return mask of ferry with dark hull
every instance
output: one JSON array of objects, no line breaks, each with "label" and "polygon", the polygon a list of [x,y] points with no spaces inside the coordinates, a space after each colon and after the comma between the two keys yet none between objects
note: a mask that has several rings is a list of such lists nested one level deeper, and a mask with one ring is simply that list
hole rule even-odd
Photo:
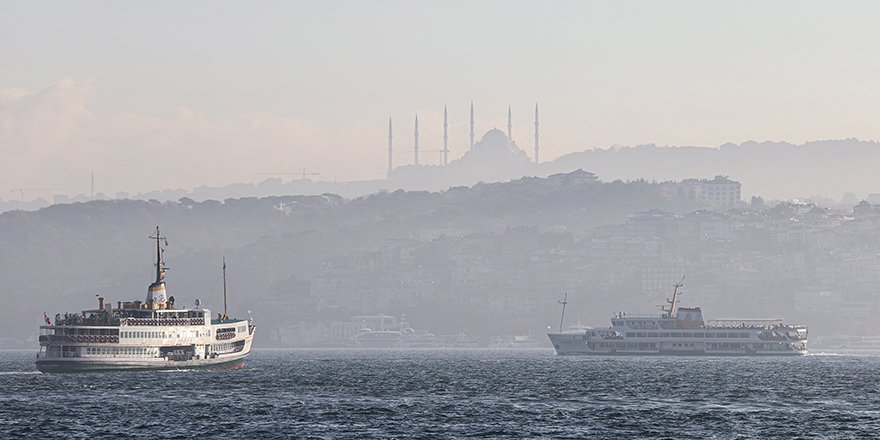
[{"label": "ferry with dark hull", "polygon": [[602,329],[580,326],[562,329],[567,298],[561,301],[563,311],[559,332],[547,334],[558,355],[662,355],[685,356],[705,355],[714,356],[794,356],[807,354],[808,331],[806,326],[787,324],[781,319],[727,319],[704,321],[701,307],[686,308],[677,306],[682,282],[674,286],[672,298],[659,315],[630,315],[620,312],[611,318],[611,327]]},{"label": "ferry with dark hull", "polygon": [[57,314],[53,320],[44,314],[45,325],[40,326],[40,348],[36,361],[37,370],[47,373],[116,370],[186,369],[208,367],[240,367],[251,350],[255,329],[252,319],[234,319],[226,315],[226,302],[225,261],[223,265],[224,279],[224,312],[214,317],[209,309],[200,307],[200,301],[196,299],[194,308],[177,308],[173,296],[167,296],[165,285],[166,269],[158,226],[151,239],[156,240],[156,280],[149,286],[146,301],[118,302],[116,308],[99,296],[97,308],[76,313]]}]

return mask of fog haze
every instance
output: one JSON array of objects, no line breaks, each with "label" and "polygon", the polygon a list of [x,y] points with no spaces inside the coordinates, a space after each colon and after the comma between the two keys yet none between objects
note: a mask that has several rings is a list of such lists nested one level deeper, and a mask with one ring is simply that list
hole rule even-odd
[{"label": "fog haze", "polygon": [[[472,2],[412,3],[404,2],[283,2],[252,5],[219,2],[161,3],[114,2],[54,3],[3,2],[0,17],[0,56],[6,61],[0,75],[0,152],[8,166],[0,181],[4,200],[17,198],[10,189],[34,188],[26,197],[49,197],[54,193],[89,194],[89,173],[96,171],[99,189],[107,194],[261,181],[261,174],[310,170],[322,181],[370,180],[385,177],[386,119],[394,118],[400,148],[410,143],[412,116],[420,114],[423,149],[437,149],[442,139],[442,106],[449,105],[450,157],[460,157],[467,149],[467,107],[475,101],[478,132],[506,125],[506,107],[513,106],[514,138],[529,147],[533,104],[541,104],[543,157],[548,160],[576,151],[620,145],[718,146],[729,142],[768,141],[802,142],[827,139],[880,139],[877,123],[880,62],[872,55],[880,38],[873,20],[879,9],[875,3],[745,2],[724,5],[689,2],[586,3]],[[439,164],[439,154],[424,154],[424,163]]]}]

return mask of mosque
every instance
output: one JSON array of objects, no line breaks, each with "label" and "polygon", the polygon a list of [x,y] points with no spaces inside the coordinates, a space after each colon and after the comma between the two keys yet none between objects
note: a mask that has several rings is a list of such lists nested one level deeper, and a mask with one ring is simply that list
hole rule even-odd
[{"label": "mosque", "polygon": [[538,106],[535,106],[534,139],[534,154],[533,158],[512,139],[512,109],[508,108],[508,117],[507,132],[494,128],[486,132],[478,142],[475,136],[475,116],[473,103],[470,105],[470,146],[463,156],[450,162],[448,158],[448,114],[444,106],[443,131],[443,145],[441,150],[430,150],[441,153],[442,165],[428,165],[420,164],[419,157],[420,152],[418,115],[416,116],[413,149],[406,152],[413,152],[413,163],[396,167],[393,162],[394,154],[392,123],[389,118],[388,135],[388,181],[396,186],[411,188],[438,189],[461,185],[471,185],[481,182],[490,182],[505,181],[537,173],[540,156]]}]

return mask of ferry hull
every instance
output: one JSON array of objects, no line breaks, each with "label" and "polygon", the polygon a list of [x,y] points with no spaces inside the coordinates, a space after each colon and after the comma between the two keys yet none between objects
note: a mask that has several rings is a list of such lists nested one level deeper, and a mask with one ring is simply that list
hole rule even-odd
[{"label": "ferry hull", "polygon": [[55,359],[41,359],[36,362],[36,368],[43,373],[67,373],[109,371],[131,371],[164,370],[211,369],[232,369],[244,367],[244,362],[248,352],[244,354],[222,358],[184,361],[169,361],[165,360],[147,361],[142,359],[132,360],[111,359],[105,360]]},{"label": "ferry hull", "polygon": [[613,349],[591,349],[587,343],[590,339],[585,334],[561,333],[549,333],[548,337],[556,350],[557,355],[570,356],[736,356],[745,357],[770,356],[774,357],[801,356],[808,354],[806,350],[775,351],[763,351],[751,349],[735,350],[687,349],[677,350],[660,348],[641,350]]}]

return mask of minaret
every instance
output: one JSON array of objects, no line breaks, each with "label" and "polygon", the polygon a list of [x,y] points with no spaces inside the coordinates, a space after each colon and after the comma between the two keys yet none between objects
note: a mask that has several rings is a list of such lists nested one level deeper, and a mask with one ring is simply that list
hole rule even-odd
[{"label": "minaret", "polygon": [[536,164],[540,163],[539,134],[539,120],[538,105],[536,102],[535,111],[535,123],[534,121],[535,129],[535,134],[534,132],[535,140],[534,144],[535,152],[535,162]]},{"label": "minaret", "polygon": [[512,143],[512,111],[510,106],[509,105],[508,114],[508,122],[507,126],[508,130],[508,142]]},{"label": "minaret", "polygon": [[417,167],[419,164],[419,136],[418,121],[418,117],[416,114],[415,119],[414,144],[414,163]]},{"label": "minaret", "polygon": [[474,109],[473,102],[471,102],[470,111],[470,148],[473,148],[475,144],[475,132]]},{"label": "minaret", "polygon": [[393,161],[392,163],[393,153],[392,140],[393,136],[392,135],[392,121],[389,116],[388,133],[388,165],[387,174],[389,178],[393,168]]},{"label": "minaret", "polygon": [[448,121],[447,108],[444,104],[444,112],[443,135],[443,151],[442,149],[443,157],[443,164],[445,167],[448,163]]}]

